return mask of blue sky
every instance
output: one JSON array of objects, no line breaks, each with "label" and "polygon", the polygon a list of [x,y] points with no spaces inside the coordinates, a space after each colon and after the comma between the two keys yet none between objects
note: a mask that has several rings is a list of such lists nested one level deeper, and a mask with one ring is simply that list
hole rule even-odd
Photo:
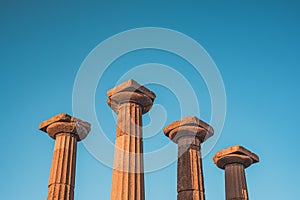
[{"label": "blue sky", "polygon": [[[1,30],[0,47],[1,87],[2,95],[0,107],[2,138],[0,148],[2,153],[0,176],[0,198],[9,200],[30,199],[45,199],[47,195],[47,185],[54,144],[54,140],[38,130],[39,123],[61,112],[72,114],[72,98],[73,88],[77,73],[82,63],[87,56],[100,42],[120,32],[139,27],[163,27],[181,32],[194,39],[204,47],[216,64],[222,77],[226,91],[227,101],[227,110],[225,124],[219,140],[210,153],[203,159],[206,195],[207,199],[216,200],[224,199],[224,173],[213,164],[212,157],[217,151],[235,144],[241,144],[259,155],[261,162],[252,166],[246,170],[250,199],[297,199],[300,176],[298,169],[300,162],[298,154],[300,148],[298,142],[300,138],[297,127],[300,109],[299,77],[300,27],[299,15],[300,4],[296,1],[276,1],[190,1],[185,3],[177,1],[159,1],[99,2],[93,1],[77,2],[29,1],[24,2],[10,1],[0,1],[0,24]],[[109,66],[99,82],[95,96],[95,111],[106,135],[113,143],[115,136],[115,121],[110,109],[106,104],[106,91],[114,86],[123,75],[135,66],[147,63],[160,63],[168,66],[182,74],[191,84],[199,101],[201,119],[209,121],[211,113],[209,93],[201,76],[184,59],[170,53],[157,50],[147,49],[123,55]],[[111,169],[100,162],[87,150],[83,143],[79,143],[78,148],[75,199],[109,199],[111,183]],[[176,162],[159,170],[146,174],[146,199],[176,199]],[[162,122],[162,127],[181,118],[179,102],[167,87],[162,87],[158,83],[147,85],[157,96],[156,103],[164,107],[144,116],[144,123]],[[145,152],[155,151],[170,142],[161,131],[145,140]],[[166,73],[166,80],[173,80]]]}]

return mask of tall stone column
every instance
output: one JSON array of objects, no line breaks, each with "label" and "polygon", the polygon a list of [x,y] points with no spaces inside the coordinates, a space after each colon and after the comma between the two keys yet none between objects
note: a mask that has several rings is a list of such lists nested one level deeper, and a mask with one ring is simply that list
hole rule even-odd
[{"label": "tall stone column", "polygon": [[132,80],[130,80],[108,91],[108,104],[118,115],[115,146],[114,159],[114,166],[112,180],[111,200],[145,200],[144,187],[144,172],[142,128],[142,114],[146,113],[151,109],[153,102],[156,97],[154,93]]},{"label": "tall stone column", "polygon": [[177,180],[177,200],[205,200],[205,195],[203,174],[201,152],[201,143],[214,134],[213,128],[204,122],[200,120],[196,117],[190,117],[190,116],[174,122],[164,128],[165,135],[178,145],[178,157]]},{"label": "tall stone column", "polygon": [[76,154],[77,142],[85,138],[90,130],[90,124],[66,114],[59,114],[41,123],[39,129],[47,133],[51,137],[55,140],[55,144],[54,151],[50,173],[50,177],[48,183],[48,196],[47,200],[74,200],[75,173],[76,165]]},{"label": "tall stone column", "polygon": [[248,167],[254,163],[259,162],[259,157],[253,153],[241,146],[233,146],[226,149],[217,152],[213,159],[216,165],[220,168],[225,170],[225,180],[226,196],[226,200],[249,200],[245,173],[244,169]]}]

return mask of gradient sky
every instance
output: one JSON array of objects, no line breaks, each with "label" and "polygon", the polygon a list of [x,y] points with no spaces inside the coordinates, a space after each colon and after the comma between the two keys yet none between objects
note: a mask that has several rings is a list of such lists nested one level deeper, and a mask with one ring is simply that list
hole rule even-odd
[{"label": "gradient sky", "polygon": [[[227,98],[227,111],[225,124],[219,140],[210,153],[203,159],[206,195],[208,200],[224,200],[224,173],[213,164],[212,157],[217,151],[232,145],[241,144],[260,156],[261,161],[246,170],[250,199],[270,199],[274,200],[297,199],[300,176],[299,168],[300,160],[299,132],[296,126],[299,122],[300,102],[299,84],[300,64],[299,58],[300,48],[300,3],[295,1],[187,1],[183,4],[179,1],[130,1],[126,2],[108,1],[61,2],[47,1],[13,1],[0,1],[0,44],[1,89],[2,95],[0,107],[1,131],[0,199],[13,200],[32,200],[47,199],[47,185],[54,144],[54,140],[38,130],[39,123],[61,112],[72,114],[72,95],[75,78],[81,64],[89,53],[101,42],[113,35],[126,30],[141,27],[162,27],[172,29],[183,33],[194,39],[204,47],[217,65],[224,82]],[[115,86],[120,77],[133,67],[147,63],[160,63],[169,66],[183,75],[192,85],[200,103],[201,119],[208,122],[211,114],[209,94],[201,76],[183,59],[170,53],[149,49],[130,53],[121,57],[112,64],[100,80],[95,98],[96,115],[103,125],[106,136],[113,142],[115,137],[115,121],[110,109],[106,104],[106,91]],[[89,153],[83,144],[78,145],[75,199],[82,200],[109,199],[111,183],[111,169],[105,166]],[[145,175],[146,200],[176,199],[176,162],[164,168]],[[145,126],[152,121],[159,123],[163,126],[181,118],[178,99],[168,89],[157,84],[149,84],[148,87],[157,94],[156,103],[164,107],[163,112],[156,114],[152,111],[144,116]],[[145,139],[145,151],[154,151],[170,142],[160,130],[155,136]],[[172,79],[166,74],[166,79]]]}]

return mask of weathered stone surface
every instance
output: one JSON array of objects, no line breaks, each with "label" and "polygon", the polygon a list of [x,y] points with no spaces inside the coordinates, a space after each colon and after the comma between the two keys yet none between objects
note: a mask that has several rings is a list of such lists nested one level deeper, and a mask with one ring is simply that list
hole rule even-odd
[{"label": "weathered stone surface", "polygon": [[177,193],[178,191],[177,200],[205,200],[205,195],[202,164],[201,151],[201,143],[205,141],[209,137],[213,135],[213,128],[204,122],[200,120],[196,117],[186,117],[181,120],[176,121],[165,127],[164,130],[165,135],[168,137],[178,145],[178,156],[177,179]]},{"label": "weathered stone surface", "polygon": [[226,149],[217,152],[213,159],[216,165],[220,168],[225,170],[225,180],[226,196],[226,200],[248,200],[248,194],[246,180],[245,171],[244,169],[248,167],[254,163],[259,162],[259,157],[245,148],[241,146],[233,146]]},{"label": "weathered stone surface", "polygon": [[244,167],[242,164],[234,163],[233,164],[229,164],[225,166],[225,184],[226,196],[226,200],[248,200],[248,192],[247,188],[245,172]]},{"label": "weathered stone surface", "polygon": [[49,134],[50,137],[55,138],[55,144],[50,174],[48,185],[48,200],[74,200],[75,175],[76,165],[76,156],[77,142],[85,137],[88,133],[90,129],[89,123],[83,121],[66,114],[59,114],[45,121],[40,124],[40,130],[41,130]]},{"label": "weathered stone surface", "polygon": [[75,175],[76,165],[76,158],[77,140],[76,135],[63,133],[56,136],[56,140],[54,150],[51,169],[50,172],[50,177],[48,183],[48,200],[74,200]]},{"label": "weathered stone surface", "polygon": [[59,133],[71,133],[77,135],[79,141],[85,138],[89,132],[90,130],[90,124],[77,118],[71,116],[67,114],[62,113],[40,123],[39,129],[47,133],[51,137],[55,139],[55,135]]},{"label": "weathered stone surface", "polygon": [[135,92],[141,93],[146,95],[153,100],[156,98],[156,95],[151,91],[145,87],[139,84],[135,81],[131,79],[111,89],[107,92],[108,97],[110,97],[115,94],[121,92],[125,91],[132,92],[134,91]]},{"label": "weathered stone surface", "polygon": [[112,180],[111,200],[145,200],[144,179],[144,170],[142,130],[142,114],[148,112],[151,107],[155,97],[154,93],[132,80],[130,80],[112,89],[108,93],[108,103],[111,107],[118,115],[116,135],[114,158],[114,166]]},{"label": "weathered stone surface", "polygon": [[124,103],[129,103],[129,102],[141,105],[143,114],[148,112],[151,108],[154,100],[156,97],[154,93],[148,89],[143,86],[139,85],[138,83],[133,80],[128,80],[122,84],[112,89],[107,92],[108,96],[107,104],[111,107],[117,114],[119,110],[119,106]]},{"label": "weathered stone surface", "polygon": [[200,193],[196,190],[186,190],[188,191],[183,191],[178,193],[177,199],[180,200],[200,200],[201,198],[203,199],[204,197],[200,197],[199,194]]},{"label": "weathered stone surface", "polygon": [[234,163],[238,163],[242,164],[246,167],[247,167],[254,163],[259,162],[259,157],[255,154],[243,147],[238,145],[236,145],[217,152],[213,158],[215,164],[220,168],[224,169],[225,165],[227,164]]},{"label": "weathered stone surface", "polygon": [[[195,148],[191,147],[187,149],[185,148],[184,147],[185,151],[184,153],[179,153],[178,161],[177,176],[177,184],[178,200],[188,200],[186,199],[204,200],[205,198],[204,182],[202,164],[202,160],[199,146],[198,148]],[[179,145],[178,149],[182,148]]]},{"label": "weathered stone surface", "polygon": [[164,132],[166,136],[176,143],[177,143],[179,138],[183,136],[186,137],[190,136],[191,137],[197,137],[201,142],[202,143],[203,142],[214,134],[214,132],[213,128],[203,121],[194,116],[189,116],[179,120],[178,120],[170,124],[164,128]]}]

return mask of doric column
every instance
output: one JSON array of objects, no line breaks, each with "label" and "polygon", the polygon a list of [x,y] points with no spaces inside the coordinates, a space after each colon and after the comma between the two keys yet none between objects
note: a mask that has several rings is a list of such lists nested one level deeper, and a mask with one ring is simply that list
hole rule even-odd
[{"label": "doric column", "polygon": [[76,165],[76,154],[77,142],[85,138],[90,130],[90,124],[73,117],[66,114],[59,114],[41,123],[39,129],[47,133],[51,137],[55,140],[55,144],[51,168],[50,173],[50,177],[48,183],[48,196],[47,200],[74,200],[75,173]]},{"label": "doric column", "polygon": [[177,180],[177,193],[178,191],[177,200],[204,200],[205,198],[204,184],[202,164],[201,151],[201,143],[214,134],[213,128],[204,122],[200,120],[196,117],[190,117],[190,116],[174,122],[164,128],[165,135],[178,145],[178,157]]},{"label": "doric column", "polygon": [[233,146],[226,149],[217,152],[213,159],[216,165],[220,168],[225,170],[225,180],[226,196],[226,200],[249,200],[246,181],[245,173],[244,169],[248,167],[254,163],[259,162],[259,159],[257,155],[253,153],[241,146]]},{"label": "doric column", "polygon": [[156,95],[146,88],[131,80],[130,80],[108,91],[108,104],[118,115],[115,146],[114,159],[114,166],[112,180],[111,200],[145,200],[144,187],[144,173],[142,127],[142,115],[150,110]]}]

